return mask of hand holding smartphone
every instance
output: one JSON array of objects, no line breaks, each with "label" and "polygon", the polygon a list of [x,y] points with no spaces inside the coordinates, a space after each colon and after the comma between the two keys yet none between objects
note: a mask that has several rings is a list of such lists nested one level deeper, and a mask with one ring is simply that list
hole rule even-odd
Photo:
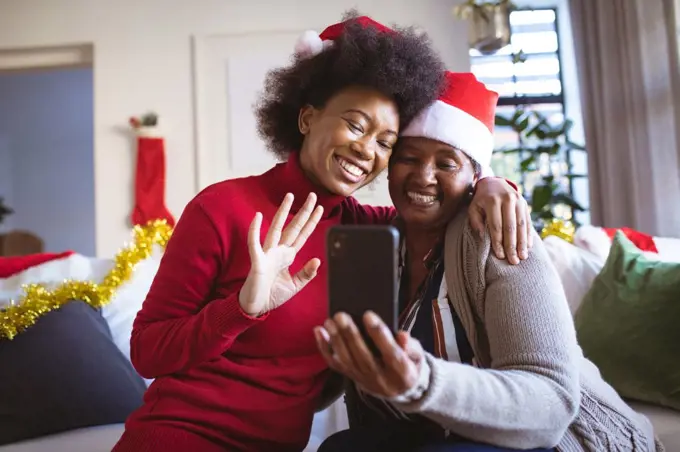
[{"label": "hand holding smartphone", "polygon": [[344,312],[350,315],[372,352],[377,355],[377,349],[366,332],[363,320],[364,313],[369,310],[374,311],[395,334],[398,328],[399,244],[399,232],[393,226],[372,226],[340,225],[331,228],[327,235],[327,249],[329,313],[331,317],[338,312]]}]

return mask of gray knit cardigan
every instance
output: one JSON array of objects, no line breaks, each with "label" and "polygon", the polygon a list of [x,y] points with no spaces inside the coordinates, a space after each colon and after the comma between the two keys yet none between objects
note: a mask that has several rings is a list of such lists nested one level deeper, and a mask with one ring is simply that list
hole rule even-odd
[{"label": "gray knit cardigan", "polygon": [[490,254],[490,239],[476,237],[469,225],[467,214],[457,216],[448,227],[445,240],[445,275],[451,301],[460,317],[475,355],[474,366],[446,361],[427,355],[430,371],[429,387],[424,396],[415,402],[393,404],[402,411],[424,415],[452,432],[472,440],[517,449],[556,447],[559,452],[659,452],[664,448],[654,437],[652,426],[648,419],[632,410],[602,378],[596,366],[585,358],[577,342],[573,322],[558,274],[551,263],[540,239],[536,237],[528,259],[514,266]]}]

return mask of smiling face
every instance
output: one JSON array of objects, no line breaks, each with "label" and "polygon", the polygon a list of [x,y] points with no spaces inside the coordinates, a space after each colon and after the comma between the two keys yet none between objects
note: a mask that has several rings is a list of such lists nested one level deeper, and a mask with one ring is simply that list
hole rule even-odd
[{"label": "smiling face", "polygon": [[350,196],[358,189],[369,183],[387,167],[399,129],[399,116],[397,107],[393,100],[374,90],[358,87],[351,87],[341,91],[331,98],[323,108],[318,109],[311,106],[304,107],[300,112],[299,121],[300,132],[305,136],[300,155],[301,166],[309,178],[332,193],[344,196]]},{"label": "smiling face", "polygon": [[444,228],[466,200],[471,186],[477,178],[472,160],[465,153],[439,141],[420,137],[402,137],[395,149],[389,169],[389,192],[395,207],[407,226],[430,230]]}]

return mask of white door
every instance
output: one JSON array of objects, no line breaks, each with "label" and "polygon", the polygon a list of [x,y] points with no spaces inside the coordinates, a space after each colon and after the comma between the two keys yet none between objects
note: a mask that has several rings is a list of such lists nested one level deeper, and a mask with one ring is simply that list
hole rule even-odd
[{"label": "white door", "polygon": [[[277,159],[268,151],[257,133],[254,106],[259,97],[267,71],[288,64],[291,60],[295,42],[304,30],[268,32],[198,36],[194,38],[194,79],[197,164],[197,177],[199,189],[221,180],[262,173],[273,166]],[[390,205],[384,176],[374,184],[361,190],[356,196],[362,202],[383,205]]]}]

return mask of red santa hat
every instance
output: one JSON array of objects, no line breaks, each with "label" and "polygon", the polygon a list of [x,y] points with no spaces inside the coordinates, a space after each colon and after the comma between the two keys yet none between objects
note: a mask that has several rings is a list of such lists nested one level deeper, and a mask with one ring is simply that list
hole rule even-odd
[{"label": "red santa hat", "polygon": [[489,90],[471,73],[456,73],[447,71],[445,74],[446,84],[444,91],[436,101],[419,113],[413,121],[402,131],[401,136],[409,137],[425,137],[448,144],[462,151],[481,165],[483,175],[491,175],[490,165],[494,144],[493,133],[498,93]]},{"label": "red santa hat", "polygon": [[348,25],[356,23],[365,28],[372,27],[376,29],[380,32],[389,33],[394,33],[394,30],[381,24],[366,16],[361,16],[329,26],[320,34],[313,30],[309,30],[303,33],[298,39],[295,45],[295,53],[299,56],[307,58],[315,56],[334,44],[332,43],[341,36]]},{"label": "red santa hat", "polygon": [[6,279],[30,269],[50,262],[63,259],[71,256],[76,253],[73,251],[66,251],[59,253],[42,253],[23,256],[4,257],[0,257],[0,279]]},{"label": "red santa hat", "polygon": [[605,260],[608,256],[614,236],[620,230],[637,248],[646,253],[653,254],[660,254],[660,245],[664,239],[626,227],[618,228],[605,228],[596,226],[584,225],[576,230],[573,240],[574,245],[580,248],[587,250]]}]

